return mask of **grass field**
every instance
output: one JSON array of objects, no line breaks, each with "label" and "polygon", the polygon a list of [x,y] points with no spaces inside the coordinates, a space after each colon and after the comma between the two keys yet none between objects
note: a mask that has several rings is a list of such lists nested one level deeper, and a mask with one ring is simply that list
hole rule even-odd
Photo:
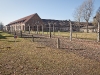
[{"label": "grass field", "polygon": [[72,52],[68,52],[64,50],[56,49],[54,49],[40,45],[36,42],[32,42],[23,38],[17,38],[16,43],[12,35],[0,32],[0,75],[100,75],[100,62],[98,62],[94,60],[88,59],[90,58],[85,58],[82,56],[77,55]]},{"label": "grass field", "polygon": [[[86,39],[93,40],[97,40],[97,33],[85,33],[77,32],[73,32],[72,35],[73,38]],[[67,37],[70,37],[70,32],[54,32],[56,33],[51,32],[52,36],[53,34],[56,35]],[[44,32],[43,34],[45,34],[49,35],[51,33],[47,32]],[[32,34],[36,34],[36,32],[31,31]],[[42,34],[42,33],[43,32],[39,32],[39,34]]]}]

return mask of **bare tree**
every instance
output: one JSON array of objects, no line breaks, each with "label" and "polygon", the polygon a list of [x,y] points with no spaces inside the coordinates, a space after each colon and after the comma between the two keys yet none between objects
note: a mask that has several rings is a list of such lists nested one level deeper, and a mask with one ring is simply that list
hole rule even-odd
[{"label": "bare tree", "polygon": [[82,18],[82,10],[83,10],[82,6],[80,6],[76,8],[74,14],[74,18],[76,22],[75,24],[79,26],[79,28],[78,28],[80,32],[80,22]]},{"label": "bare tree", "polygon": [[98,22],[100,22],[100,7],[99,7],[94,18],[93,19],[93,25],[97,27],[98,26]]},{"label": "bare tree", "polygon": [[86,27],[87,25],[87,34],[88,32],[88,23],[91,16],[92,16],[93,10],[94,4],[93,6],[94,2],[93,0],[87,0],[83,2],[82,6],[83,8],[82,13],[82,17],[87,23]]},{"label": "bare tree", "polygon": [[96,28],[98,25],[98,21],[95,19],[94,18],[92,23]]},{"label": "bare tree", "polygon": [[96,14],[96,19],[99,23],[100,21],[100,7],[99,7]]},{"label": "bare tree", "polygon": [[2,22],[0,22],[0,31],[2,31],[4,26]]},{"label": "bare tree", "polygon": [[94,4],[93,6],[94,2],[93,0],[86,0],[81,4],[83,5],[81,5],[75,10],[74,14],[74,18],[77,22],[75,23],[78,23],[80,29],[80,22],[81,20],[85,20],[87,22],[87,26],[86,24],[87,28],[87,34],[88,32],[88,23],[90,19],[91,15],[92,17],[93,9]]},{"label": "bare tree", "polygon": [[97,11],[96,16],[93,18],[97,18],[96,19],[98,23],[98,34],[97,41],[100,42],[100,6]]}]

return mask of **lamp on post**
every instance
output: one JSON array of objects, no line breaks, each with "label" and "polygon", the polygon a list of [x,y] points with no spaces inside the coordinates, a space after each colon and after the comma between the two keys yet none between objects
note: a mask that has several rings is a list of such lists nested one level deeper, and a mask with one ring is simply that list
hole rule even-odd
[{"label": "lamp on post", "polygon": [[72,25],[70,20],[69,19],[70,29],[70,41],[72,41]]},{"label": "lamp on post", "polygon": [[96,18],[96,17],[95,15],[94,19],[97,20],[98,24],[98,28],[97,33],[98,37],[97,35],[97,42],[100,42],[100,26],[99,22]]}]

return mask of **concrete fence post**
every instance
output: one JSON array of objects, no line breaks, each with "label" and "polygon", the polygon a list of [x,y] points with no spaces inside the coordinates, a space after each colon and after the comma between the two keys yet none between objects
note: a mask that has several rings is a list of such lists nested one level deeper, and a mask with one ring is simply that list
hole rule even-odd
[{"label": "concrete fence post", "polygon": [[98,31],[97,42],[100,42],[100,26],[98,21]]},{"label": "concrete fence post", "polygon": [[60,41],[58,37],[57,39],[57,47],[59,50],[60,46]]},{"label": "concrete fence post", "polygon": [[42,36],[44,33],[44,29],[42,24]]},{"label": "concrete fence post", "polygon": [[22,39],[22,31],[20,31],[20,36]]},{"label": "concrete fence post", "polygon": [[34,38],[32,34],[32,40],[34,43]]},{"label": "concrete fence post", "polygon": [[28,25],[29,27],[29,35],[30,33],[30,25]]},{"label": "concrete fence post", "polygon": [[70,29],[70,41],[72,41],[72,25],[70,20],[69,19]]}]

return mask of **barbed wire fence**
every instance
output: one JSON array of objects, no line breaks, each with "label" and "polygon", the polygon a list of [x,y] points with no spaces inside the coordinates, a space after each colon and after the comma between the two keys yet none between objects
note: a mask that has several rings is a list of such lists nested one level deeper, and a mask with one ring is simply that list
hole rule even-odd
[{"label": "barbed wire fence", "polygon": [[[38,42],[42,45],[44,45],[50,47],[63,49],[78,50],[83,50],[88,48],[88,44],[87,46],[85,45],[83,45],[83,41],[79,41],[81,40],[77,38],[78,35],[76,34],[76,39],[75,37],[73,38],[68,36],[62,35],[60,35],[60,31],[62,30],[62,28],[60,29],[61,28],[57,26],[65,24],[61,22],[60,21],[60,25],[59,22],[56,22],[56,23],[52,21],[50,22],[49,20],[43,29],[42,27],[41,31],[38,27],[37,25],[37,29],[34,31],[33,32],[29,26],[29,31],[21,31],[17,32],[17,35],[20,37],[24,38],[28,38],[29,40],[29,38],[34,42]],[[13,34],[16,32],[10,32],[9,33]],[[70,28],[70,26],[68,29],[69,32]],[[61,32],[62,34],[64,31]],[[70,40],[71,38],[72,40],[73,41]]]},{"label": "barbed wire fence", "polygon": [[[95,40],[94,41],[92,40],[81,39],[77,37],[80,36],[76,34],[76,37],[72,37],[72,40],[70,40],[70,37],[65,35],[62,35],[63,31],[61,32],[59,28],[59,27],[56,26],[56,24],[51,22],[52,23],[48,22],[49,23],[48,25],[50,26],[45,27],[45,30],[44,28],[41,30],[38,29],[34,31],[22,31],[16,32],[17,36],[21,37],[22,38],[26,38],[26,40],[30,40],[30,42],[36,42],[40,45],[39,46],[45,47],[43,46],[47,47],[54,48],[58,49],[57,48],[62,50],[71,51],[75,53],[75,52],[78,53],[78,54],[83,56],[86,57],[98,60],[99,61],[100,61],[99,56],[100,58],[100,43]],[[14,35],[15,32],[7,32]],[[70,34],[70,32],[65,30],[66,32],[63,32],[65,33],[67,32],[68,33]],[[39,32],[38,34],[36,33]],[[30,28],[29,30],[31,30]],[[85,34],[84,36],[86,36]],[[70,30],[70,27],[69,28]]]}]

